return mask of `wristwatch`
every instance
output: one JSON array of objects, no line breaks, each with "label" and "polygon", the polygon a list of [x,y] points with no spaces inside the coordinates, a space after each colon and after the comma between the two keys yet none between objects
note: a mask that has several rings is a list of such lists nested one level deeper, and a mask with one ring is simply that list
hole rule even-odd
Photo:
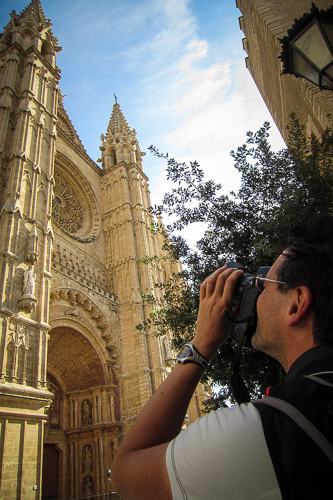
[{"label": "wristwatch", "polygon": [[202,356],[193,344],[185,344],[181,349],[178,354],[176,359],[178,363],[184,364],[189,363],[193,363],[198,365],[204,370],[206,370],[208,366],[208,360],[203,356]]}]

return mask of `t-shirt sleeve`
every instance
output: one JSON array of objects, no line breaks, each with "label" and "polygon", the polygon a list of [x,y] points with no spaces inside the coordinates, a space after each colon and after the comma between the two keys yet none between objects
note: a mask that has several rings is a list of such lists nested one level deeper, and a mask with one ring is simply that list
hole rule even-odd
[{"label": "t-shirt sleeve", "polygon": [[281,500],[281,495],[271,459],[268,451],[258,410],[252,404],[248,404],[215,411],[199,419],[184,430],[167,447],[166,462],[174,500],[241,500],[245,499],[276,500]]}]

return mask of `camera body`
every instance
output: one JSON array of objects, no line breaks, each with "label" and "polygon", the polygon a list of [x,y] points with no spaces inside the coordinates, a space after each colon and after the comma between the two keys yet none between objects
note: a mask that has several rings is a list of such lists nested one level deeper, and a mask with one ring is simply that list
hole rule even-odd
[{"label": "camera body", "polygon": [[244,348],[251,348],[251,339],[256,330],[257,324],[257,319],[256,304],[260,291],[256,288],[254,283],[256,277],[266,277],[270,267],[268,266],[264,266],[260,267],[255,276],[251,273],[239,263],[230,261],[225,264],[230,268],[235,268],[243,270],[243,274],[236,283],[236,287],[233,299],[234,305],[240,305],[240,312],[239,317],[236,323],[233,327],[231,334],[232,338]]}]

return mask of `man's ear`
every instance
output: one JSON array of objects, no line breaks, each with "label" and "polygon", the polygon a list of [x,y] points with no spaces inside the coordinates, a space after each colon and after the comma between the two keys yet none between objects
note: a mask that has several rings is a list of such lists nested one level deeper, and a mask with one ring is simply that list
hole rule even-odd
[{"label": "man's ear", "polygon": [[291,293],[291,301],[288,313],[288,320],[287,322],[288,326],[294,325],[305,319],[306,316],[309,312],[312,302],[312,296],[311,292],[308,287],[304,286],[300,286],[290,291]]}]

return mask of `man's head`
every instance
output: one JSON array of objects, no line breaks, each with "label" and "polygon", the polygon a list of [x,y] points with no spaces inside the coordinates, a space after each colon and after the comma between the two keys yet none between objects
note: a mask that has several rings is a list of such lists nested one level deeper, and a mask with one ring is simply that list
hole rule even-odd
[{"label": "man's head", "polygon": [[333,216],[317,216],[302,227],[295,228],[283,244],[284,249],[283,253],[284,257],[276,271],[277,279],[288,284],[286,285],[279,285],[278,289],[283,293],[302,285],[309,289],[312,297],[311,306],[313,314],[313,335],[316,343],[333,343]]},{"label": "man's head", "polygon": [[333,218],[328,216],[318,216],[302,227],[295,228],[283,244],[282,253],[270,270],[266,277],[286,284],[281,284],[266,282],[264,290],[257,301],[258,321],[257,330],[252,340],[253,347],[268,353],[280,361],[287,370],[290,365],[290,354],[294,350],[294,357],[315,345],[327,342],[333,343],[333,222]]}]

